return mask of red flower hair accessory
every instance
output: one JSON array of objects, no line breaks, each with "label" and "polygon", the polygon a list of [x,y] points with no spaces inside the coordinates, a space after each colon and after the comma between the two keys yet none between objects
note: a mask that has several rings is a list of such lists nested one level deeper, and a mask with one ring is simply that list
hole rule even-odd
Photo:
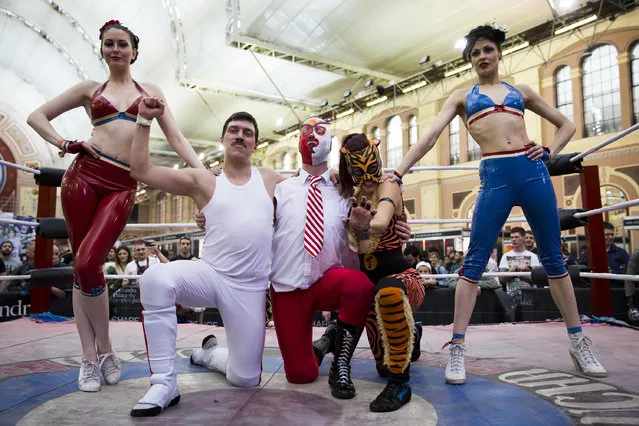
[{"label": "red flower hair accessory", "polygon": [[101,35],[105,28],[106,28],[112,25],[122,25],[119,20],[110,20],[106,22],[99,30],[100,35]]}]

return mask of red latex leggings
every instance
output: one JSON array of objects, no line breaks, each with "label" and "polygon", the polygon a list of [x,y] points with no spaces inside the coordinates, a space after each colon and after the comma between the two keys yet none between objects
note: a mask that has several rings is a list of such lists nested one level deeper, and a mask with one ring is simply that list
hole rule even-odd
[{"label": "red latex leggings", "polygon": [[113,159],[106,157],[96,159],[85,153],[80,153],[65,174],[61,186],[61,195],[62,207],[74,256],[74,285],[86,296],[98,296],[106,289],[103,272],[103,265],[108,252],[124,229],[133,207],[137,182],[130,177],[130,171],[112,163]]}]

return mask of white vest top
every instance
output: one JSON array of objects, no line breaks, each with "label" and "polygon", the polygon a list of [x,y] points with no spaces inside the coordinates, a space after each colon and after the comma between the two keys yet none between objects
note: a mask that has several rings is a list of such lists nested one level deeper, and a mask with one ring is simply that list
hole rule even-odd
[{"label": "white vest top", "polygon": [[267,192],[259,170],[251,167],[251,177],[246,184],[239,186],[233,185],[223,173],[217,177],[216,187],[213,195],[202,211],[206,220],[206,230],[203,247],[202,259],[211,265],[221,275],[229,279],[229,285],[242,290],[257,291],[267,290],[270,271],[270,260],[273,231],[274,208],[273,202]]}]

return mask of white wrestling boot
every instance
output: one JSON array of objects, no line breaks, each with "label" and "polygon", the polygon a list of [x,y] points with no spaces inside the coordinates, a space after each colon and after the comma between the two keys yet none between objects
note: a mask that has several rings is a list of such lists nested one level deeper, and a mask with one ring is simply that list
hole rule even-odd
[{"label": "white wrestling boot", "polygon": [[190,364],[207,367],[204,362],[206,355],[207,350],[217,347],[217,338],[212,334],[205,337],[202,342],[200,349],[195,349],[190,358]]},{"label": "white wrestling boot", "polygon": [[99,377],[100,366],[99,362],[93,362],[83,359],[80,368],[78,382],[78,390],[85,392],[96,392],[100,391],[101,387],[100,376]]},{"label": "white wrestling boot", "polygon": [[569,339],[570,341],[569,352],[576,369],[584,374],[584,375],[594,377],[607,377],[607,372],[597,359],[592,350],[592,342],[589,338],[582,335],[583,334],[578,332],[579,336],[570,335]]},{"label": "white wrestling boot", "polygon": [[464,360],[464,355],[466,350],[464,342],[454,342],[449,344],[449,350],[450,358],[445,371],[445,381],[449,384],[464,384],[466,381],[466,376]]},{"label": "white wrestling boot", "polygon": [[118,358],[113,349],[112,350],[104,354],[99,355],[98,358],[100,365],[100,370],[105,380],[108,385],[113,385],[118,383],[120,379],[122,370],[120,362]]},{"label": "white wrestling boot", "polygon": [[226,374],[226,366],[228,358],[228,348],[218,346],[216,337],[213,335],[208,335],[203,340],[201,349],[196,349],[191,356],[190,359],[191,364],[200,366]]},{"label": "white wrestling boot", "polygon": [[150,369],[152,373],[150,379],[152,386],[130,412],[131,417],[146,417],[158,415],[166,408],[176,405],[181,400],[177,384],[177,375],[175,371],[175,351],[177,332],[177,322],[175,306],[155,310],[147,310],[143,311],[144,330],[147,344],[147,351]]}]

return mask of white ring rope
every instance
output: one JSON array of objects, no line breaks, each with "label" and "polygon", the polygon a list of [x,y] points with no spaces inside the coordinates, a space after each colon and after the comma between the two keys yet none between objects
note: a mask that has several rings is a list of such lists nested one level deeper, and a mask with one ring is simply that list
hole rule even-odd
[{"label": "white ring rope", "polygon": [[147,224],[127,224],[124,229],[137,229],[160,228],[173,228],[177,227],[188,228],[197,228],[197,224],[193,223],[172,223],[160,224],[151,223]]},{"label": "white ring rope", "polygon": [[17,220],[4,218],[0,218],[0,223],[6,224],[10,224],[26,226],[36,227],[40,224],[38,222],[34,222]]},{"label": "white ring rope", "polygon": [[[468,219],[442,219],[420,220],[408,220],[408,224],[424,225],[422,224],[445,224],[466,223],[470,223],[474,219],[470,218]],[[514,218],[508,218],[505,222],[525,222],[527,218],[523,217],[518,217]]]},{"label": "white ring rope", "polygon": [[[127,224],[124,229],[143,229],[166,228],[197,228],[197,224],[191,222],[189,223],[159,223],[137,224]],[[418,225],[427,224],[443,224],[466,223],[472,222],[472,219],[434,219],[430,220],[408,220],[408,224],[414,224]],[[0,218],[0,223],[15,224],[35,227],[39,226],[39,223]],[[525,217],[520,217],[518,218],[510,218],[505,221],[507,222],[524,222],[526,221]]]},{"label": "white ring rope", "polygon": [[[639,281],[639,275],[630,275],[606,273],[581,272],[580,276],[584,278],[594,278],[611,279],[625,281]],[[522,277],[531,278],[531,273],[529,272],[491,272],[482,274],[482,277]],[[449,278],[460,278],[459,274],[422,274],[421,277],[424,278],[440,279]],[[104,275],[104,279],[139,279],[142,275]],[[26,280],[32,277],[29,275],[15,275],[13,276],[0,276],[0,281],[13,280]]]},{"label": "white ring rope", "polygon": [[576,162],[580,160],[590,154],[610,144],[635,131],[639,129],[639,123],[636,124],[626,129],[595,146],[575,156],[570,159],[571,162]]},{"label": "white ring rope", "polygon": [[[575,218],[587,217],[609,211],[625,209],[629,207],[639,205],[639,199],[635,199],[613,205],[602,207],[602,208],[574,214]],[[137,224],[127,224],[124,229],[144,229],[167,228],[198,228],[197,224],[190,222],[188,223],[159,223]],[[472,222],[472,218],[461,219],[437,219],[415,220],[408,220],[409,224],[417,225],[438,224],[454,224],[459,223],[463,224]],[[2,218],[0,218],[0,223],[37,227],[40,223],[34,222],[24,221]],[[526,217],[516,217],[514,218],[508,218],[505,222],[526,222]]]},{"label": "white ring rope", "polygon": [[[628,275],[620,274],[602,273],[582,272],[578,275],[583,278],[593,278],[610,279],[624,281],[639,281],[639,275]],[[529,272],[491,272],[482,274],[482,277],[520,277],[531,278],[531,273]],[[460,278],[459,274],[420,274],[422,278],[442,279],[445,278]]]},{"label": "white ring rope", "polygon": [[[413,167],[409,169],[409,173],[423,171],[431,171],[454,170],[478,170],[480,166],[476,165],[450,165],[448,166],[419,166]],[[277,170],[278,173],[283,174],[294,174],[298,173],[298,170]],[[384,168],[381,170],[385,173],[391,173],[396,169],[392,168]]]},{"label": "white ring rope", "polygon": [[30,279],[30,275],[8,275],[6,276],[0,276],[0,281],[19,280],[23,280]]},{"label": "white ring rope", "polygon": [[[451,170],[478,170],[480,166],[466,165],[450,165],[448,166],[421,166],[413,167],[409,169],[409,173],[421,171],[428,171]],[[383,171],[385,173],[391,173],[396,169],[392,168],[384,168]]]},{"label": "white ring rope", "polygon": [[2,165],[14,168],[30,173],[38,175],[42,174],[40,170],[34,169],[24,166],[10,162],[4,161],[5,160],[0,160],[0,165]]},{"label": "white ring rope", "polygon": [[138,279],[142,276],[140,275],[104,275],[104,278],[107,279]]},{"label": "white ring rope", "polygon": [[609,211],[617,210],[621,210],[632,206],[639,205],[639,199],[634,199],[636,200],[631,200],[624,202],[604,207],[597,209],[579,213],[575,213],[573,217],[578,218],[585,217],[594,215]]},{"label": "white ring rope", "polygon": [[[11,276],[0,276],[0,281],[21,280],[27,280],[32,277],[29,275],[13,275]],[[104,279],[139,279],[142,275],[104,275]]]},{"label": "white ring rope", "polygon": [[[152,223],[148,224],[127,224],[124,229],[134,229],[157,228],[170,228],[174,227],[189,228],[195,228],[198,226],[194,223]],[[0,223],[36,227],[40,225],[38,222],[33,222],[16,220],[4,218],[0,218]]]}]

